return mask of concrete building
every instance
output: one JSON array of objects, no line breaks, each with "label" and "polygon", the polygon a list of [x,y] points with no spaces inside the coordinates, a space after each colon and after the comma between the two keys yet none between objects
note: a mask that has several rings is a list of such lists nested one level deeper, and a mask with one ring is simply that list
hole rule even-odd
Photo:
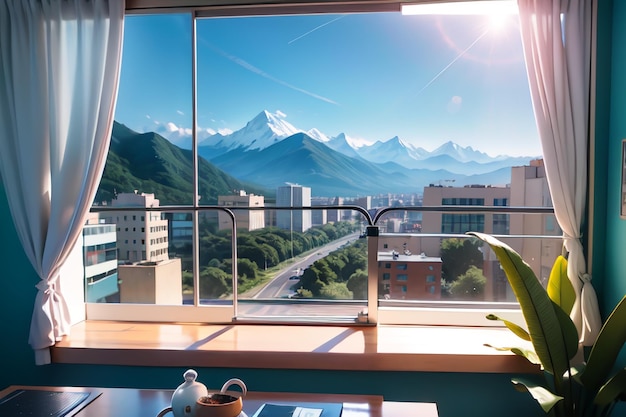
[{"label": "concrete building", "polygon": [[[259,196],[252,194],[247,194],[244,190],[240,190],[238,194],[218,196],[218,205],[232,209],[237,224],[237,228],[249,231],[260,229],[265,227],[265,210],[236,209],[236,207],[265,207],[264,196]],[[219,229],[232,229],[232,218],[226,213],[219,210],[218,217]]]},{"label": "concrete building", "polygon": [[154,262],[149,261],[141,262],[131,265],[119,265],[120,295],[120,303],[126,303],[157,304],[166,305],[181,305],[183,302],[182,291],[181,268],[181,260],[178,258]]},{"label": "concrete building", "polygon": [[[328,209],[318,209],[312,211],[312,226],[322,226],[328,223]],[[332,199],[325,197],[311,197],[311,207],[319,207],[330,206]]]},{"label": "concrete building", "polygon": [[[522,255],[523,259],[531,266],[542,283],[546,283],[555,259],[562,251],[562,232],[554,214],[510,214],[510,235],[530,234],[534,235],[555,236],[559,239],[511,239],[506,242]],[[522,206],[531,207],[552,207],[552,203],[546,176],[544,164],[542,159],[532,160],[528,166],[513,167],[511,177],[511,196],[510,205],[514,207]]]},{"label": "concrete building", "polygon": [[413,254],[409,251],[401,252],[393,250],[378,253],[379,284],[382,291],[380,295],[387,299],[432,300],[441,298],[441,276],[442,262],[440,257],[429,257],[423,254]]},{"label": "concrete building", "polygon": [[[276,199],[276,207],[302,207],[311,206],[311,188],[296,184],[286,183],[288,184],[277,188]],[[312,227],[312,215],[311,210],[276,210],[277,227],[282,229],[303,232]]]},{"label": "concrete building", "polygon": [[118,281],[117,242],[116,229],[116,225],[101,223],[97,214],[91,214],[83,228],[83,242],[82,246],[83,250],[83,261],[85,272],[85,302],[99,302],[106,301],[108,297],[114,296],[119,292]]},{"label": "concrete building", "polygon": [[[463,234],[469,231],[482,232],[492,234],[509,234],[508,214],[482,213],[448,213],[425,211],[422,217],[422,233]],[[423,206],[509,206],[512,191],[510,187],[495,187],[480,185],[455,187],[432,186],[424,187]],[[428,255],[433,256],[439,254],[440,241],[436,239],[429,239],[423,242],[422,250]]]},{"label": "concrete building", "polygon": [[[475,231],[498,235],[551,235],[559,237],[562,233],[553,214],[481,213],[475,213],[423,211],[421,233],[399,233],[394,229],[390,229],[387,221],[387,232],[396,232],[379,238],[379,251],[387,251],[391,250],[399,252],[424,253],[429,256],[440,256],[440,249],[443,238],[428,234],[464,234],[468,231]],[[424,189],[423,206],[475,206],[552,207],[551,199],[542,160],[534,160],[527,166],[512,167],[511,184],[507,187],[494,187],[478,185],[461,187],[439,186],[432,185]],[[542,282],[546,283],[555,258],[561,251],[561,239],[527,239],[511,237],[504,240],[528,262]],[[508,286],[505,274],[500,267],[496,257],[490,250],[484,250],[483,274],[488,280],[484,292],[484,299],[488,301],[513,301],[514,297]]]},{"label": "concrete building", "polygon": [[165,213],[164,216],[168,223],[168,229],[169,251],[170,256],[176,256],[175,253],[184,252],[190,249],[193,242],[193,217],[191,212],[171,212],[169,213]]},{"label": "concrete building", "polygon": [[123,208],[150,207],[159,207],[159,200],[152,194],[138,193],[119,193],[116,199],[112,200],[112,206],[121,210],[108,212],[103,217],[106,223],[112,223],[117,225],[117,238],[118,260],[132,262],[169,260],[168,249],[168,222],[161,213],[145,211],[128,211]]}]

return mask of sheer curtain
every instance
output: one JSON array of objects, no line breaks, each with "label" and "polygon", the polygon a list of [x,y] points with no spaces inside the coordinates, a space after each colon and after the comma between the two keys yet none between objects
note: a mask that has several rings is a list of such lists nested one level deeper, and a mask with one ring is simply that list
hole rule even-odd
[{"label": "sheer curtain", "polygon": [[596,294],[586,269],[586,263],[582,245],[582,223],[586,208],[588,168],[590,85],[592,0],[518,0],[522,37],[532,99],[543,151],[546,173],[557,220],[564,234],[564,246],[569,255],[568,276],[579,295],[571,315],[579,331],[582,346],[592,346],[601,327],[601,321]]},{"label": "sheer curtain", "polygon": [[[81,233],[85,216],[91,206],[106,160],[113,120],[121,56],[125,2],[120,0],[4,0],[0,4],[0,172],[5,188],[13,221],[27,256],[41,279],[38,283],[31,324],[29,342],[35,352],[36,364],[50,363],[49,348],[70,330],[67,305],[59,286],[59,270]],[[3,279],[20,280],[20,276],[4,276]]]}]

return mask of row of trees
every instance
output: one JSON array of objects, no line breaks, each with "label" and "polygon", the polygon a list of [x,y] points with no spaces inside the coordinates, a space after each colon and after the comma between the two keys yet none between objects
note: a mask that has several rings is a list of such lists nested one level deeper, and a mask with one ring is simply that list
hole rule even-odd
[{"label": "row of trees", "polygon": [[[303,233],[274,228],[238,232],[237,243],[237,255],[238,287],[242,292],[260,284],[259,272],[277,265],[295,256],[322,246],[354,232],[358,226],[349,222],[340,222],[312,228]],[[352,244],[344,247],[315,262],[305,270],[297,285],[297,296],[304,298],[340,299],[367,299],[367,247],[365,239],[359,239]],[[477,240],[450,238],[442,241],[441,252],[442,262],[442,296],[458,299],[482,299],[487,280],[482,271],[483,255],[481,251],[481,242]],[[200,239],[200,298],[219,298],[232,293],[232,253],[231,234],[229,230],[217,231],[205,226]],[[189,290],[193,285],[190,258],[184,258],[183,285]]]},{"label": "row of trees", "polygon": [[[314,227],[304,232],[298,232],[271,227],[252,231],[237,231],[237,259],[238,287],[243,291],[259,284],[259,271],[275,266],[291,258],[324,245],[356,231],[359,226],[350,222],[339,222]],[[200,224],[201,235],[199,240],[200,288],[201,298],[218,298],[232,293],[232,234],[230,230],[217,230],[213,223],[206,221]],[[191,289],[193,285],[191,246],[178,249],[177,254],[183,260],[183,289]]]},{"label": "row of trees", "polygon": [[327,256],[314,262],[311,266],[304,271],[299,283],[298,294],[302,297],[308,298],[313,297],[327,299],[366,299],[367,295],[367,245],[365,239],[358,239],[353,243],[343,248],[333,252]]}]

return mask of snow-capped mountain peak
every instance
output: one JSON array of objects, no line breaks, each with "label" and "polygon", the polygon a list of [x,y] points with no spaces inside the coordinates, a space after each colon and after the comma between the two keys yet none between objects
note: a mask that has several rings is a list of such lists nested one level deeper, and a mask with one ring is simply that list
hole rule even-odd
[{"label": "snow-capped mountain peak", "polygon": [[461,162],[466,162],[473,161],[483,163],[492,161],[494,159],[485,153],[474,149],[471,146],[463,147],[451,141],[448,141],[440,146],[430,153],[429,157],[440,155],[447,155]]},{"label": "snow-capped mountain peak", "polygon": [[313,128],[306,132],[307,135],[312,138],[320,142],[325,143],[329,142],[331,140],[327,135],[317,129],[317,128]]},{"label": "snow-capped mountain peak", "polygon": [[248,150],[258,150],[266,148],[283,139],[301,131],[285,120],[283,115],[279,113],[271,113],[266,110],[264,110],[247,123],[244,127],[228,135],[220,137],[216,137],[217,141],[210,142],[206,141],[207,145],[215,146],[226,149],[244,148]]}]

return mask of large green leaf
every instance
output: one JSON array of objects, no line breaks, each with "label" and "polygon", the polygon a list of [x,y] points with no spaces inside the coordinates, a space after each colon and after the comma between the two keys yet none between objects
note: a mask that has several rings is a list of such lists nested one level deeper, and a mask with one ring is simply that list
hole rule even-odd
[{"label": "large green leaf", "polygon": [[626,369],[622,369],[615,375],[604,385],[600,389],[594,400],[595,404],[601,407],[607,407],[615,402],[626,394]]},{"label": "large green leaf", "polygon": [[568,260],[560,254],[555,261],[552,267],[547,287],[547,291],[550,298],[568,314],[571,312],[576,299],[576,293],[572,284],[567,275]]},{"label": "large green leaf", "polygon": [[527,331],[517,324],[493,314],[489,314],[485,317],[489,320],[496,321],[502,321],[504,325],[516,335],[522,339],[527,341],[531,341],[530,336]]},{"label": "large green leaf", "polygon": [[547,413],[558,403],[564,398],[553,393],[547,388],[529,380],[519,378],[515,378],[511,380],[517,389],[521,391],[523,390],[528,391],[531,395],[539,404],[546,413]]},{"label": "large green leaf", "polygon": [[585,387],[595,392],[600,386],[606,382],[608,376],[615,364],[616,359],[626,340],[626,297],[625,295],[612,312],[602,327],[589,355],[586,366],[580,377],[580,379]]},{"label": "large green leaf", "polygon": [[555,386],[558,392],[562,383],[563,376],[569,369],[570,365],[569,360],[576,354],[578,347],[578,341],[577,332],[573,323],[567,316],[549,297],[546,291],[539,283],[533,271],[517,252],[499,240],[489,235],[470,231],[470,234],[488,243],[498,258],[519,303],[530,334],[532,343],[544,369],[554,375]]},{"label": "large green leaf", "polygon": [[537,355],[532,349],[520,347],[498,347],[488,344],[483,344],[486,346],[494,349],[498,351],[509,351],[519,356],[523,357],[531,363],[537,365],[542,365]]}]

